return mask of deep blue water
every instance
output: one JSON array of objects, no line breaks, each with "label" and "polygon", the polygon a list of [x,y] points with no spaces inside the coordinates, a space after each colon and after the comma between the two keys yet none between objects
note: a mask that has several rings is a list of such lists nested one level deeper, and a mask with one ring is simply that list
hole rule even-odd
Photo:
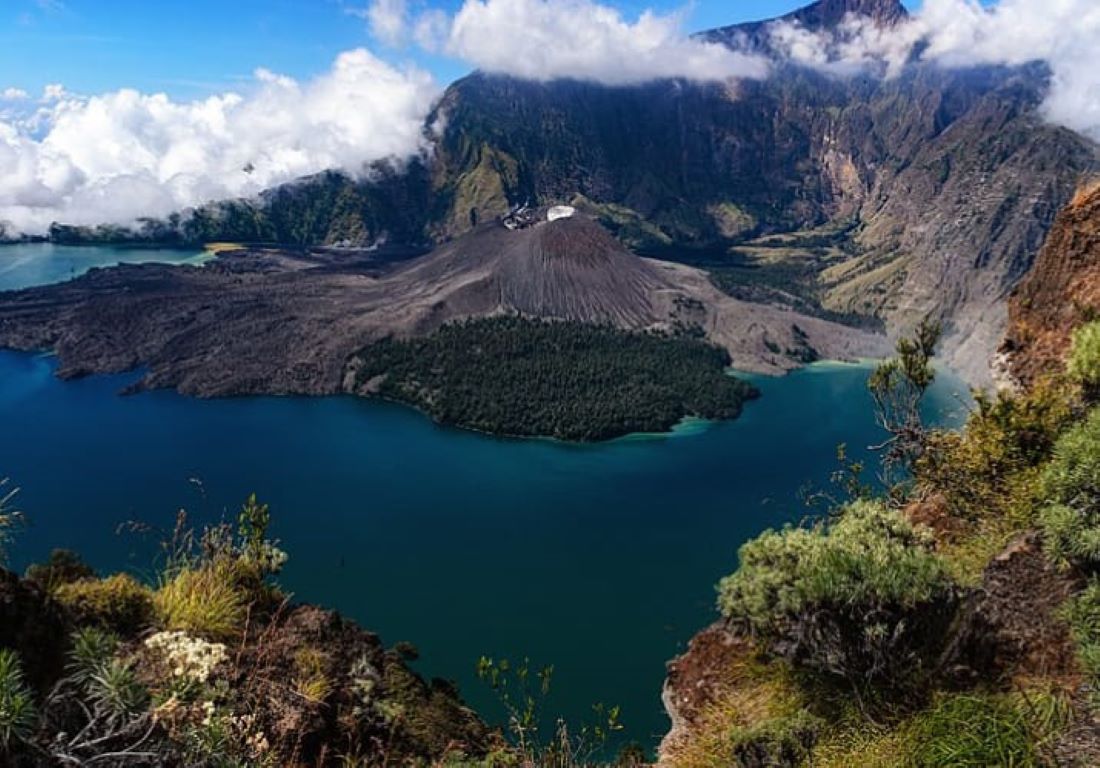
[{"label": "deep blue water", "polygon": [[[116,395],[128,377],[109,376],[64,383],[54,379],[49,357],[0,352],[0,473],[22,488],[18,503],[33,525],[20,539],[17,553],[23,564],[59,546],[77,549],[101,570],[150,570],[151,544],[114,530],[131,518],[169,529],[177,509],[184,506],[200,520],[234,517],[239,502],[253,490],[272,505],[276,531],[292,556],[282,582],[300,598],[339,608],[391,642],[410,640],[422,650],[421,671],[457,680],[471,702],[487,708],[488,696],[472,672],[480,654],[523,658],[557,666],[552,707],[576,721],[597,701],[621,705],[628,736],[651,745],[668,725],[658,700],[666,663],[694,632],[714,619],[713,584],[734,566],[737,546],[763,529],[805,516],[798,491],[808,484],[826,487],[838,443],[847,442],[855,454],[878,438],[865,388],[867,366],[822,364],[780,379],[754,379],[764,394],[740,419],[685,436],[627,440],[588,448],[547,442],[499,440],[438,426],[400,406],[342,398],[264,398],[200,401],[161,391],[123,398]],[[950,422],[961,417],[961,383],[940,377],[930,404],[936,418]]]},{"label": "deep blue water", "polygon": [[196,250],[176,250],[168,249],[73,246],[33,243],[5,245],[0,246],[0,291],[58,282],[76,277],[95,267],[113,266],[123,262],[132,263],[151,262],[174,263],[200,263],[206,255]]}]

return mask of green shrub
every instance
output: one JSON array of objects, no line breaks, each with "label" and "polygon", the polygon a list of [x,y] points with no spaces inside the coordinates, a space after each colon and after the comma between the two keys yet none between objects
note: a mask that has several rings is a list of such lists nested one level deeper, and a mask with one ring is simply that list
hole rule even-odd
[{"label": "green shrub", "polygon": [[9,649],[0,649],[0,753],[7,752],[18,742],[26,740],[32,733],[37,720],[32,693],[26,683],[21,663],[15,652]]},{"label": "green shrub", "polygon": [[731,736],[733,743],[733,753],[737,766],[793,766],[803,764],[809,756],[825,724],[822,720],[802,709],[789,716],[768,720],[748,728],[736,729]]},{"label": "green shrub", "polygon": [[162,624],[170,631],[182,631],[216,640],[233,639],[242,630],[247,604],[246,598],[237,585],[232,563],[215,563],[196,569],[185,569],[166,581],[155,594],[154,601]]},{"label": "green shrub", "polygon": [[978,391],[975,396],[976,408],[961,431],[944,430],[931,433],[914,470],[922,489],[945,496],[953,514],[971,521],[995,516],[1016,518],[1025,525],[1034,510],[1036,468],[1048,460],[1059,437],[1073,418],[1072,398],[1063,386],[1044,380],[1025,393],[1017,395],[1000,393],[993,398]]},{"label": "green shrub", "polygon": [[120,644],[119,636],[95,626],[78,629],[72,635],[67,670],[68,677],[79,685],[85,685],[89,680],[115,657]]},{"label": "green shrub", "polygon": [[1077,657],[1084,672],[1091,677],[1094,682],[1100,682],[1100,578],[1094,576],[1089,582],[1086,588],[1067,601],[1063,609],[1063,616],[1070,626],[1071,632],[1077,651]]},{"label": "green shrub", "polygon": [[114,726],[121,726],[137,717],[145,711],[150,699],[148,691],[138,680],[131,662],[121,659],[113,658],[100,666],[86,682],[87,700],[99,718]]},{"label": "green shrub", "polygon": [[1055,445],[1053,458],[1043,473],[1041,485],[1042,496],[1049,504],[1040,514],[1040,521],[1043,528],[1048,552],[1055,561],[1072,563],[1089,568],[1100,567],[1100,408],[1093,410],[1082,423],[1066,432]]},{"label": "green shrub", "polygon": [[898,763],[916,768],[986,768],[990,766],[1007,766],[1018,767],[1042,765],[1036,742],[1057,729],[1060,718],[1058,701],[1050,696],[1041,696],[1038,701],[1024,702],[1005,696],[968,693],[942,696],[928,709],[915,717],[905,730],[905,755]]},{"label": "green shrub", "polygon": [[83,561],[77,553],[66,549],[54,549],[45,563],[33,564],[28,567],[25,576],[27,580],[33,581],[51,593],[62,585],[96,577],[95,571]]},{"label": "green shrub", "polygon": [[1093,321],[1078,328],[1073,335],[1071,350],[1067,365],[1067,371],[1071,379],[1081,386],[1086,398],[1092,402],[1100,398],[1100,321]]},{"label": "green shrub", "polygon": [[955,608],[956,590],[943,561],[930,551],[930,537],[910,525],[900,514],[874,502],[858,501],[848,506],[836,521],[808,529],[796,528],[767,532],[740,548],[740,569],[719,584],[719,607],[723,615],[765,641],[769,650],[803,668],[860,683],[879,682],[887,688],[918,676],[940,645]]},{"label": "green shrub", "polygon": [[96,626],[116,631],[124,635],[133,634],[149,626],[154,616],[152,591],[128,574],[117,574],[101,580],[89,579],[61,585],[55,591],[55,598],[69,610],[78,624]]}]

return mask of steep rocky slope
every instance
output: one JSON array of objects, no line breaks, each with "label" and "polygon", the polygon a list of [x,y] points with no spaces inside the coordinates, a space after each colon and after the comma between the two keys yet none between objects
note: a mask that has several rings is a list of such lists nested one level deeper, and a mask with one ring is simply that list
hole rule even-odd
[{"label": "steep rocky slope", "polygon": [[1008,306],[1009,329],[1001,349],[1002,356],[1000,370],[1007,382],[1029,386],[1045,371],[1055,369],[1064,360],[1069,348],[1072,329],[1084,321],[1100,315],[1100,183],[1093,182],[1082,187],[1070,203],[1059,215],[1031,271],[1010,298]]}]

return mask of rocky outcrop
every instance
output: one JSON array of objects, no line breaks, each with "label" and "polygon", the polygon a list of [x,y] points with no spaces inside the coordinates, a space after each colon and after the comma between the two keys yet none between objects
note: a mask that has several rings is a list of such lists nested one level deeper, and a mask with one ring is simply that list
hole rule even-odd
[{"label": "rocky outcrop", "polygon": [[662,692],[662,701],[671,722],[670,730],[663,739],[658,751],[659,765],[670,764],[670,759],[684,743],[699,736],[698,730],[706,724],[704,720],[707,708],[715,703],[728,688],[730,669],[754,653],[752,645],[745,639],[736,635],[722,622],[716,622],[693,637],[684,653],[668,663],[666,678]]},{"label": "rocky outcrop", "polygon": [[[1074,574],[1056,567],[1046,558],[1038,532],[1027,531],[1016,538],[989,562],[978,585],[966,591],[947,636],[938,670],[940,682],[949,689],[963,689],[979,684],[1011,690],[1041,679],[1071,691],[1079,684],[1079,670],[1070,630],[1060,612],[1067,599],[1081,587]],[[725,713],[727,723],[731,717],[749,719],[767,711],[767,695],[745,696],[745,663],[762,663],[753,642],[719,621],[693,636],[684,654],[669,662],[662,698],[672,726],[661,744],[659,765],[695,764],[680,760],[682,754],[693,754],[692,741],[710,739],[708,716],[713,707],[741,687],[740,710]],[[941,504],[933,502],[914,505],[906,512],[915,522],[932,523],[938,537],[951,538],[957,531]],[[1080,754],[1100,753],[1100,728],[1086,716],[1080,727],[1067,734],[1064,751],[1081,750]]]},{"label": "rocky outcrop", "polygon": [[963,606],[943,661],[944,673],[958,684],[971,683],[979,679],[1008,682],[1041,679],[1067,681],[1078,674],[1078,666],[1069,627],[1060,613],[1065,601],[1079,589],[1080,584],[1074,575],[1053,565],[1045,555],[1039,533],[1031,530],[1015,538],[986,567],[980,584],[970,592]]},{"label": "rocky outcrop", "polygon": [[[317,764],[317,755],[349,753],[357,747],[366,753],[377,753],[399,764],[432,763],[448,753],[483,754],[493,739],[491,731],[472,710],[464,706],[455,688],[443,680],[425,681],[409,669],[400,650],[386,650],[377,636],[334,613],[312,605],[296,606],[243,643],[232,685],[249,710],[257,714],[276,754],[293,757],[296,764]],[[303,651],[311,654],[315,668],[312,673],[327,681],[331,692],[322,702],[287,694],[287,682],[300,675]]]},{"label": "rocky outcrop", "polygon": [[[249,743],[273,765],[298,766],[336,765],[353,754],[369,765],[438,765],[460,757],[476,761],[499,743],[499,737],[462,700],[454,685],[442,680],[426,681],[408,666],[417,653],[406,643],[387,650],[378,637],[336,613],[310,605],[281,605],[272,611],[256,602],[250,609],[248,624],[229,649],[233,661],[213,667],[201,681],[219,689],[218,707],[232,707],[233,723],[254,735]],[[72,679],[53,685],[70,673],[69,637],[81,621],[68,613],[37,584],[0,569],[0,648],[14,650],[29,683],[34,686],[40,713],[39,746],[52,743],[59,749],[73,736],[71,702],[62,696],[73,689]],[[213,702],[173,696],[142,705],[157,708],[148,725],[141,728],[143,749],[118,762],[107,762],[112,742],[83,745],[95,757],[86,763],[168,767],[203,764],[177,741],[182,727],[213,717]],[[162,653],[150,652],[146,640],[155,627],[118,625],[101,616],[88,623],[118,634],[120,656],[143,684],[159,690],[178,685],[182,667],[166,667]],[[29,750],[17,742],[15,752],[0,751],[0,764],[13,766],[55,764],[46,749]]]},{"label": "rocky outcrop", "polygon": [[1100,183],[1092,182],[1083,186],[1059,215],[1032,269],[1011,297],[1008,304],[1009,328],[1000,350],[1002,357],[1001,370],[1007,382],[1026,386],[1031,384],[1045,372],[1060,370],[1070,346],[1072,330],[1083,322],[1100,315]]}]

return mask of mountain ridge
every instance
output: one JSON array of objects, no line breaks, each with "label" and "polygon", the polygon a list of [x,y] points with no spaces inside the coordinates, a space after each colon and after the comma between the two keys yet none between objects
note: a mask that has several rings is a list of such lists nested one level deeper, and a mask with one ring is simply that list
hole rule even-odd
[{"label": "mountain ridge", "polygon": [[[379,244],[441,245],[506,214],[516,204],[581,203],[628,246],[644,254],[704,267],[721,283],[743,278],[748,272],[728,269],[750,248],[749,267],[768,266],[761,274],[779,275],[765,294],[789,295],[787,272],[802,270],[798,292],[825,316],[861,317],[884,325],[896,338],[930,315],[946,327],[945,360],[974,384],[988,384],[993,354],[1007,323],[1005,299],[1027,271],[1059,209],[1069,200],[1082,174],[1096,166],[1098,153],[1093,141],[1045,122],[1040,109],[1051,75],[1043,65],[951,69],[913,62],[896,77],[836,76],[787,62],[765,80],[699,84],[668,79],[624,88],[570,80],[542,83],[477,72],[450,85],[424,124],[434,151],[398,166],[378,163],[363,180],[332,171],[272,190],[258,201],[228,201],[200,208],[189,219],[148,225],[150,236],[187,240],[372,246]],[[780,19],[825,28],[856,12],[881,25],[899,24],[907,14],[897,0],[822,0]],[[758,251],[753,239],[787,233],[809,243],[824,229],[849,233],[836,243],[847,256],[822,260],[810,248]]]},{"label": "mountain ridge", "polygon": [[772,51],[769,37],[774,26],[780,24],[795,25],[809,32],[816,33],[835,30],[851,17],[866,19],[878,28],[888,28],[898,25],[909,18],[909,14],[900,0],[819,0],[813,3],[778,17],[758,21],[744,22],[716,28],[697,33],[697,39],[758,51]]}]

